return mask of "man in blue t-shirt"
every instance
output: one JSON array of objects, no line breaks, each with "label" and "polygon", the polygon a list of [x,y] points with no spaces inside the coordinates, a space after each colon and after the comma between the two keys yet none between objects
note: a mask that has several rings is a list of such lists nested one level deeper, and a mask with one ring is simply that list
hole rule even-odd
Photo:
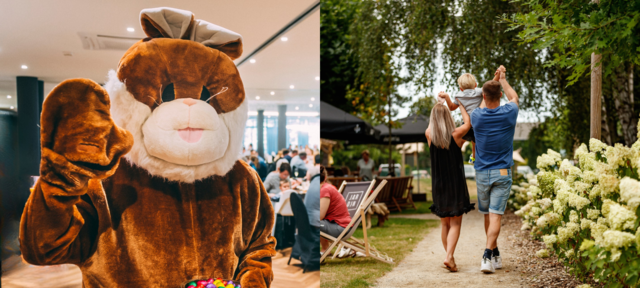
[{"label": "man in blue t-shirt", "polygon": [[[500,66],[496,72],[499,76],[499,82],[492,80],[485,83],[482,88],[484,101],[479,108],[474,110],[470,116],[476,139],[476,160],[475,164],[476,174],[478,205],[478,210],[485,215],[485,227],[487,242],[481,265],[481,272],[492,273],[497,269],[502,268],[502,262],[497,246],[497,239],[500,233],[501,219],[504,213],[511,188],[512,181],[513,151],[513,140],[519,108],[518,103],[518,96],[506,80],[506,70],[504,66]],[[500,107],[500,100],[502,96],[501,86],[510,102]]]}]

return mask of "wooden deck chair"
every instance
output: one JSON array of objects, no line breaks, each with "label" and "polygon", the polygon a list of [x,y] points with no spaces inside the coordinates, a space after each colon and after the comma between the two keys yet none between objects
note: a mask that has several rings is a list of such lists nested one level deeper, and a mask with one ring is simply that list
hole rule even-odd
[{"label": "wooden deck chair", "polygon": [[402,177],[398,177],[394,184],[392,188],[391,199],[396,208],[401,212],[403,207],[413,206],[414,209],[417,209],[415,205],[412,200],[411,190],[409,192],[409,187],[413,178],[412,176],[406,176]]},{"label": "wooden deck chair", "polygon": [[[376,182],[374,179],[373,181],[357,182],[350,182],[344,181],[339,188],[338,192],[344,197],[347,204],[347,209],[350,215],[350,218],[353,219],[358,211],[359,206],[360,207],[361,203],[365,201],[370,193],[373,192],[373,188],[375,187]],[[348,198],[353,198],[354,194],[353,196],[349,191],[346,196],[344,193],[345,190],[355,190],[359,190],[359,195],[355,195],[356,199],[354,203],[353,199],[349,200]],[[342,245],[338,245],[337,251],[340,251],[342,249]],[[348,184],[349,188],[350,189],[346,189]],[[335,255],[332,257],[335,258]],[[360,187],[360,189],[357,188]]]},{"label": "wooden deck chair", "polygon": [[[367,256],[386,263],[393,264],[393,259],[384,253],[378,250],[370,244],[367,236],[365,212],[369,208],[385,185],[387,180],[383,180],[374,192],[362,202],[352,220],[338,237],[334,237],[323,232],[320,232],[321,236],[322,237],[332,242],[329,247],[321,257],[320,262],[321,264],[335,246],[343,246],[364,254]],[[352,236],[361,222],[363,225],[363,241]]]}]

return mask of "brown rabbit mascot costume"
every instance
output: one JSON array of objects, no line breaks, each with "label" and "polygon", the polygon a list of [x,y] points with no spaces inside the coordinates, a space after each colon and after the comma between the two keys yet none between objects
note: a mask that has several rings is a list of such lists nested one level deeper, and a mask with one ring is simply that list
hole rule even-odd
[{"label": "brown rabbit mascot costume", "polygon": [[[187,280],[214,278],[233,279],[244,287],[269,287],[272,280],[271,257],[275,255],[275,239],[269,235],[274,222],[273,208],[257,173],[239,158],[247,112],[243,84],[233,61],[243,53],[241,35],[201,20],[195,20],[191,12],[168,8],[154,8],[141,11],[142,28],[149,37],[132,46],[123,56],[116,71],[112,71],[104,88],[89,79],[73,79],[62,82],[46,97],[41,118],[41,176],[26,205],[21,223],[20,239],[23,256],[27,262],[39,265],[70,263],[78,265],[83,272],[83,287],[178,287]],[[172,83],[175,97],[162,100],[163,92]]]}]

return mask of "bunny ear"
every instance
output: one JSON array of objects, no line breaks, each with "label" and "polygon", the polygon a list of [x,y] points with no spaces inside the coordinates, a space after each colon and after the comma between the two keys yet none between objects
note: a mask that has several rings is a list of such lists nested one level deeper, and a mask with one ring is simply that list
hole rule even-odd
[{"label": "bunny ear", "polygon": [[229,56],[233,61],[241,56],[243,51],[241,35],[225,28],[208,22],[203,20],[196,20],[192,31],[191,32],[190,40],[193,40],[211,48],[219,50]]},{"label": "bunny ear", "polygon": [[152,38],[167,38],[191,40],[220,51],[224,53],[234,60],[240,57],[242,53],[242,37],[237,33],[220,26],[213,24],[203,20],[194,20],[194,15],[189,11],[165,7],[151,8],[142,10],[140,15],[142,28],[147,35]]},{"label": "bunny ear", "polygon": [[155,38],[189,39],[192,33],[194,22],[194,15],[189,11],[179,9],[164,7],[155,8],[143,9],[140,14],[142,29],[148,37]]}]

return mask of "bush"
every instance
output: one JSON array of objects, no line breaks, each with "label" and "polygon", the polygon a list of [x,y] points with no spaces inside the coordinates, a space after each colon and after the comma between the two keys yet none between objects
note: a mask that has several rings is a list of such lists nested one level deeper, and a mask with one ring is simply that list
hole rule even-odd
[{"label": "bush", "polygon": [[589,150],[584,143],[575,151],[575,160],[561,159],[560,154],[552,150],[538,157],[537,166],[541,171],[535,176],[529,176],[527,182],[514,187],[510,205],[520,208],[514,213],[523,218],[523,230],[530,229],[532,237],[545,241],[548,252],[556,254],[559,260],[569,267],[572,274],[581,279],[592,278],[605,287],[638,287],[640,283],[638,276],[640,272],[640,231],[639,227],[640,211],[640,184],[638,175],[640,166],[640,141],[636,142],[631,148],[618,144],[612,147],[592,138],[589,143]]}]

